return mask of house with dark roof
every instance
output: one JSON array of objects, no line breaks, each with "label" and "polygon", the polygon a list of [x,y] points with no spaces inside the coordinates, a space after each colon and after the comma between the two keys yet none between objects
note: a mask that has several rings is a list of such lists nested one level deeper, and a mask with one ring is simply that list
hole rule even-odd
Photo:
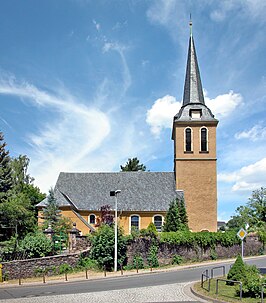
[{"label": "house with dark roof", "polygon": [[[126,233],[130,233],[133,226],[138,229],[146,228],[152,221],[159,232],[161,230],[170,202],[176,198],[184,198],[188,217],[189,228],[193,231],[217,231],[217,184],[216,161],[216,128],[218,123],[211,111],[205,104],[199,69],[192,32],[192,23],[189,43],[186,73],[182,106],[178,114],[174,115],[173,122],[172,139],[174,143],[174,172],[142,172],[92,173],[71,173],[63,172],[59,175],[55,188],[55,195],[63,215],[70,218],[84,234],[94,231],[97,226],[101,207],[109,204],[113,210],[115,206],[115,198],[117,198],[117,203],[119,223]],[[110,191],[122,191],[114,197],[110,197]],[[45,200],[36,206],[41,210],[45,205]]]}]

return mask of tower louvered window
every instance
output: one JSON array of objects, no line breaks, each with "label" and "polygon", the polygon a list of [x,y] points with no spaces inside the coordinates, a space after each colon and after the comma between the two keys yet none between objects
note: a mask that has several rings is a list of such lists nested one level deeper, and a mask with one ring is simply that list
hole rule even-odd
[{"label": "tower louvered window", "polygon": [[185,131],[185,151],[189,152],[192,151],[192,132],[190,128],[187,128]]},{"label": "tower louvered window", "polygon": [[208,150],[207,147],[207,130],[206,128],[202,128],[201,131],[201,151],[206,152]]}]

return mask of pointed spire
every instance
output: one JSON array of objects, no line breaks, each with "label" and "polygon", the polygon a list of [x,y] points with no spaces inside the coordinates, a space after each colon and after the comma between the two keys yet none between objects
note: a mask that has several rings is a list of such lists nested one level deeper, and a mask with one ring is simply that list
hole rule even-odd
[{"label": "pointed spire", "polygon": [[190,16],[190,32],[189,45],[188,52],[187,65],[185,81],[184,89],[183,102],[183,106],[184,106],[190,103],[198,103],[205,104],[204,99],[199,69],[197,59],[193,36],[192,33],[192,25],[191,14]]}]

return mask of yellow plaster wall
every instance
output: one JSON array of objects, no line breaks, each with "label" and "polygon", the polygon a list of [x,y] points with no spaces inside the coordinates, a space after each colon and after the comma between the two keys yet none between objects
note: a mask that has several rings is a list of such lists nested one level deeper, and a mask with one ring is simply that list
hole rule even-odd
[{"label": "yellow plaster wall", "polygon": [[[153,222],[153,217],[156,215],[162,215],[165,219],[166,212],[119,212],[118,210],[118,222],[119,226],[123,228],[125,234],[129,234],[130,232],[130,216],[133,215],[139,215],[140,217],[140,229],[147,228],[150,223]],[[74,224],[75,221],[77,229],[79,229],[82,233],[82,235],[86,235],[90,232],[89,228],[81,221],[69,207],[64,207],[66,208],[60,208],[62,212],[62,216],[69,218]],[[98,211],[80,211],[80,215],[89,223],[89,216],[93,213],[96,217],[96,226],[95,224],[91,224],[93,227],[97,229],[97,219],[100,220],[100,212]],[[41,225],[42,223],[42,219],[38,218],[38,224]],[[41,211],[39,211],[39,217],[41,216]]]}]

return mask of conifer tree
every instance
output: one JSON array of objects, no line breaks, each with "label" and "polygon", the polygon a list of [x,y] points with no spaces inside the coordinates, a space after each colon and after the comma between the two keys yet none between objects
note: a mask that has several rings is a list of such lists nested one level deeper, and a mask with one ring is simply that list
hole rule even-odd
[{"label": "conifer tree", "polygon": [[165,223],[163,227],[163,231],[168,232],[174,231],[174,232],[180,229],[181,223],[179,210],[178,206],[177,199],[171,202],[169,206],[169,209],[166,215]]},{"label": "conifer tree", "polygon": [[4,136],[2,132],[0,132],[0,203],[4,201],[7,197],[9,192],[12,188],[12,173],[10,163],[9,151],[7,150],[6,149],[6,144],[4,141]]},{"label": "conifer tree", "polygon": [[140,164],[140,162],[137,158],[137,157],[133,158],[129,158],[125,165],[125,166],[120,165],[121,171],[146,171],[146,166],[142,164]]},{"label": "conifer tree", "polygon": [[52,229],[56,229],[61,216],[61,211],[59,208],[59,206],[55,197],[54,190],[52,187],[49,191],[49,196],[48,194],[47,198],[46,206],[43,210],[44,227],[47,228],[50,223],[52,228]]},{"label": "conifer tree", "polygon": [[165,223],[163,227],[163,231],[168,232],[172,231],[174,232],[180,230],[184,230],[188,229],[188,220],[185,205],[184,199],[181,199],[177,198],[171,202],[169,206],[169,209],[166,215]]},{"label": "conifer tree", "polygon": [[180,220],[182,227],[182,229],[188,229],[188,220],[185,204],[185,202],[183,198],[178,201],[179,207],[179,212]]}]

